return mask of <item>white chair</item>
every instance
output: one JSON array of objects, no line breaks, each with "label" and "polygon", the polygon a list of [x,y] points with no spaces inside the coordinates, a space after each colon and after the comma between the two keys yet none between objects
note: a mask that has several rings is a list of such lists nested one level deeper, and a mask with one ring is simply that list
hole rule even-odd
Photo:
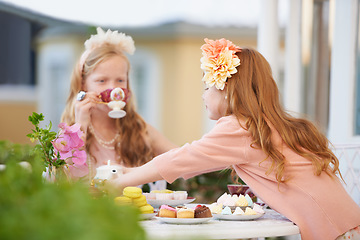
[{"label": "white chair", "polygon": [[347,191],[358,205],[360,206],[360,144],[334,144],[335,149],[333,149],[335,154],[338,158],[340,163],[340,167],[339,167],[346,184],[344,186]]}]

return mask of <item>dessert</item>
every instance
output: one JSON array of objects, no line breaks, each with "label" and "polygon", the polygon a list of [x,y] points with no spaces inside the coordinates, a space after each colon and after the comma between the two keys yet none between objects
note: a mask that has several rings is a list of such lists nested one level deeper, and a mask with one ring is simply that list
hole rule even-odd
[{"label": "dessert", "polygon": [[146,205],[139,207],[139,211],[140,210],[142,214],[149,214],[154,213],[154,209],[150,204],[146,204]]},{"label": "dessert", "polygon": [[210,209],[204,205],[199,205],[195,207],[194,213],[194,217],[197,218],[207,218],[212,217],[212,215]]},{"label": "dessert", "polygon": [[232,213],[231,209],[229,209],[231,208],[227,206],[222,210],[221,214],[226,215],[231,215]]},{"label": "dessert", "polygon": [[135,198],[132,199],[135,206],[136,205],[138,207],[139,207],[143,206],[147,204],[146,197],[143,195],[139,196],[141,197]]},{"label": "dessert", "polygon": [[255,210],[256,212],[261,214],[265,213],[265,212],[261,206],[255,203],[254,202],[253,208],[254,212]]},{"label": "dessert", "polygon": [[165,200],[172,200],[173,198],[173,191],[171,190],[165,189],[163,190],[153,190],[147,195],[148,199]]},{"label": "dessert", "polygon": [[142,189],[137,187],[125,187],[123,191],[123,195],[130,198],[137,198],[141,196],[142,194]]},{"label": "dessert", "polygon": [[245,211],[245,215],[257,215],[258,213],[251,208],[250,207],[246,207]]},{"label": "dessert", "polygon": [[223,206],[222,204],[212,203],[209,207],[211,212],[214,214],[220,214],[222,211]]},{"label": "dessert", "polygon": [[145,194],[146,199],[156,199],[156,194],[151,192],[149,193],[143,193],[144,196]]},{"label": "dessert", "polygon": [[251,206],[253,205],[253,202],[251,198],[247,193],[245,196],[245,197],[248,202],[248,205]]},{"label": "dessert", "polygon": [[223,204],[224,206],[224,202],[232,196],[230,195],[229,195],[226,193],[224,193],[224,194],[220,196],[217,200],[218,205],[219,204]]},{"label": "dessert", "polygon": [[194,210],[190,208],[184,207],[182,207],[177,210],[177,218],[194,218]]},{"label": "dessert", "polygon": [[245,197],[244,195],[240,195],[238,201],[236,201],[235,206],[237,206],[244,207],[249,205],[248,202],[248,201]]},{"label": "dessert", "polygon": [[238,196],[236,195],[231,196],[229,195],[231,197],[226,198],[224,202],[223,203],[224,206],[235,206],[235,204],[237,201],[238,200]]},{"label": "dessert", "polygon": [[173,193],[173,191],[168,189],[165,189],[161,190],[152,190],[151,193]]},{"label": "dessert", "polygon": [[176,200],[183,200],[187,199],[188,193],[185,191],[174,191],[173,194],[173,199]]},{"label": "dessert", "polygon": [[186,207],[184,206],[176,206],[175,208],[177,212],[181,209]]},{"label": "dessert", "polygon": [[142,192],[141,188],[135,187],[126,187],[123,191],[123,195],[119,196],[114,199],[115,203],[119,205],[129,205],[131,204],[139,208],[140,212],[144,214],[145,213],[154,213],[154,209],[151,205],[147,204],[147,202],[146,198],[142,193]]},{"label": "dessert", "polygon": [[173,193],[156,193],[156,200],[172,200],[173,198]]},{"label": "dessert", "polygon": [[161,205],[159,212],[159,217],[163,217],[176,218],[176,209],[170,206],[166,205]]},{"label": "dessert", "polygon": [[236,207],[234,213],[233,211],[233,215],[243,215],[244,213],[244,212],[240,207]]},{"label": "dessert", "polygon": [[128,197],[124,196],[119,196],[114,199],[114,200],[116,204],[121,205],[125,205],[132,204],[132,199]]}]

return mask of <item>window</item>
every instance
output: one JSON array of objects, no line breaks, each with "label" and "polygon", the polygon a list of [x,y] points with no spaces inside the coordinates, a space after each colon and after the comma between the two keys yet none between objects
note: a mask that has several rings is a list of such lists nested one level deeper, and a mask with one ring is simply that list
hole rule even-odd
[{"label": "window", "polygon": [[31,48],[32,36],[32,26],[30,22],[16,16],[0,12],[0,28],[2,32],[0,40],[0,70],[1,74],[0,79],[0,85],[33,85],[35,84],[33,68],[34,64],[34,53]]},{"label": "window", "polygon": [[357,12],[357,31],[356,38],[357,36],[356,43],[356,62],[355,71],[356,91],[355,95],[356,99],[355,108],[355,135],[360,135],[360,21],[359,17],[360,7],[360,3]]},{"label": "window", "polygon": [[130,77],[130,86],[136,98],[136,104],[138,113],[150,124],[155,127],[159,129],[160,123],[160,116],[159,118],[160,110],[160,92],[159,73],[159,69],[158,62],[155,55],[143,49],[138,48],[135,54],[129,57],[130,62],[131,66]]}]

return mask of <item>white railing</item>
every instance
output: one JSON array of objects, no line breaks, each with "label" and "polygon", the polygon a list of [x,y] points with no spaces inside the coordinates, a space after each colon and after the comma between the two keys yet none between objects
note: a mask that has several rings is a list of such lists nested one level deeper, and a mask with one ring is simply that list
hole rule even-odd
[{"label": "white railing", "polygon": [[357,204],[360,205],[360,144],[337,144],[333,146],[335,147],[334,152],[338,158],[340,163],[340,170],[345,182],[344,186],[349,194],[350,194]]}]

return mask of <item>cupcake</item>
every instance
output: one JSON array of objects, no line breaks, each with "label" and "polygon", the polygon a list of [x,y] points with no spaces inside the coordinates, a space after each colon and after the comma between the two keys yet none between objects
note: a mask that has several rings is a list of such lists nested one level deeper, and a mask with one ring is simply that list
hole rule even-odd
[{"label": "cupcake", "polygon": [[187,199],[188,193],[185,191],[174,191],[173,194],[173,199],[176,200],[183,200]]},{"label": "cupcake", "polygon": [[254,215],[258,214],[258,213],[249,207],[246,207],[245,211],[245,215]]},{"label": "cupcake", "polygon": [[226,206],[222,211],[221,214],[224,215],[232,215],[232,211],[231,211],[230,207]]},{"label": "cupcake", "polygon": [[173,193],[156,193],[156,200],[172,200],[173,198]]},{"label": "cupcake", "polygon": [[190,208],[184,207],[180,208],[179,209],[177,212],[177,218],[194,218],[194,210]]},{"label": "cupcake", "polygon": [[240,195],[240,198],[239,196],[237,203],[236,201],[235,206],[245,207],[249,205],[248,201],[245,197],[244,195]]},{"label": "cupcake", "polygon": [[159,217],[176,218],[176,209],[170,206],[166,205],[161,205],[159,212]]},{"label": "cupcake", "polygon": [[254,211],[261,214],[265,213],[264,209],[259,205],[255,203],[254,202],[253,209]]},{"label": "cupcake", "polygon": [[151,199],[155,200],[156,198],[156,194],[154,193],[149,192],[151,193],[143,193],[144,196],[145,194],[146,199]]},{"label": "cupcake", "polygon": [[210,209],[204,205],[200,205],[196,206],[196,207],[194,211],[194,217],[197,218],[207,218],[212,217],[212,215]]},{"label": "cupcake", "polygon": [[223,205],[222,204],[212,203],[209,207],[212,214],[220,214],[222,210]]},{"label": "cupcake", "polygon": [[240,207],[236,207],[234,213],[233,211],[233,215],[243,215],[244,213],[244,212]]}]

